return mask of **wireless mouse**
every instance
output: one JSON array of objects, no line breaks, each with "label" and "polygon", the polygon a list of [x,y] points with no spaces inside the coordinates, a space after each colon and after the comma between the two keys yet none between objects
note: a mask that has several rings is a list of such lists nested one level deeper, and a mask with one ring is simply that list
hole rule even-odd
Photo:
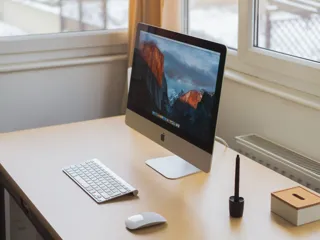
[{"label": "wireless mouse", "polygon": [[166,219],[162,216],[161,215],[154,212],[143,212],[136,215],[130,216],[125,222],[126,227],[131,230],[134,230],[152,226],[164,223],[166,222]]}]

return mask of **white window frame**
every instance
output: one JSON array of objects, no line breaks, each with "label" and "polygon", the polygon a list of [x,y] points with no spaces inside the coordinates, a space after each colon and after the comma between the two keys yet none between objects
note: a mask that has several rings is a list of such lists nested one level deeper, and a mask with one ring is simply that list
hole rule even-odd
[{"label": "white window frame", "polygon": [[127,29],[122,29],[118,30],[108,30],[86,31],[78,32],[56,33],[52,34],[32,35],[19,36],[7,37],[0,37],[0,42],[1,46],[0,54],[13,54],[30,52],[49,51],[61,50],[64,49],[81,48],[98,47],[112,45],[122,43],[120,44],[126,43],[127,37]]},{"label": "white window frame", "polygon": [[[320,97],[320,63],[318,63],[279,53],[258,48],[253,46],[254,24],[254,0],[238,0],[239,4],[239,20],[238,33],[242,33],[238,35],[238,49],[237,51],[230,49],[228,51],[226,67],[252,76],[288,87],[302,92]],[[188,0],[182,2],[186,19],[188,9],[186,5]],[[187,27],[185,24],[182,28],[186,31]],[[183,20],[182,23],[186,24],[187,21]]]},{"label": "white window frame", "polygon": [[21,64],[33,62],[38,62],[54,60],[94,56],[101,56],[113,54],[126,54],[127,48],[127,29],[120,29],[118,30],[84,31],[80,32],[59,33],[53,34],[33,35],[6,37],[0,37],[0,66],[5,66],[11,64]]}]

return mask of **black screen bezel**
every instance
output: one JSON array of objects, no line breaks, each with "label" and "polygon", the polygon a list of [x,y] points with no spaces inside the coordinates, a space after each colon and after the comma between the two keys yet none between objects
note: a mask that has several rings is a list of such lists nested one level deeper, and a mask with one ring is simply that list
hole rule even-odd
[{"label": "black screen bezel", "polygon": [[[216,83],[216,90],[214,95],[216,99],[215,104],[212,109],[212,117],[211,131],[210,135],[212,136],[209,141],[203,141],[192,136],[185,132],[179,131],[179,128],[177,128],[168,123],[167,123],[148,112],[144,111],[138,107],[130,105],[128,98],[127,108],[143,117],[165,129],[170,132],[182,138],[190,143],[195,145],[212,155],[215,133],[218,114],[221,91],[224,72],[227,49],[226,46],[206,40],[183,34],[148,25],[142,23],[138,23],[137,27],[135,43],[135,49],[139,49],[140,36],[140,32],[143,31],[157,35],[163,37],[184,43],[192,45],[212,51],[220,53],[220,57],[219,66]],[[134,64],[134,57],[133,55],[132,76],[134,76],[135,67]],[[129,93],[132,85],[131,85],[134,80],[131,76],[130,84]]]}]

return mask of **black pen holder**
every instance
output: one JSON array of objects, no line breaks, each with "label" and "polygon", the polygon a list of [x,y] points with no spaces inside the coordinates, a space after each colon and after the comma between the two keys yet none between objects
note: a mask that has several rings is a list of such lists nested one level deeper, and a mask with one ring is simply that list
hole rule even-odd
[{"label": "black pen holder", "polygon": [[241,218],[243,216],[244,204],[244,198],[240,197],[239,197],[238,201],[235,201],[235,197],[233,196],[232,195],[229,199],[229,208],[230,216],[234,218]]}]

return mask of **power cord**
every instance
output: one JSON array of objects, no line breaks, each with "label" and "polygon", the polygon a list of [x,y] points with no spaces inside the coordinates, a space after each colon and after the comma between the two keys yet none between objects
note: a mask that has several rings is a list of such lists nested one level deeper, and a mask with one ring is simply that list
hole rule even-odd
[{"label": "power cord", "polygon": [[229,148],[229,146],[227,142],[223,139],[221,137],[215,136],[215,140],[223,144],[223,146],[224,144],[226,148]]}]

